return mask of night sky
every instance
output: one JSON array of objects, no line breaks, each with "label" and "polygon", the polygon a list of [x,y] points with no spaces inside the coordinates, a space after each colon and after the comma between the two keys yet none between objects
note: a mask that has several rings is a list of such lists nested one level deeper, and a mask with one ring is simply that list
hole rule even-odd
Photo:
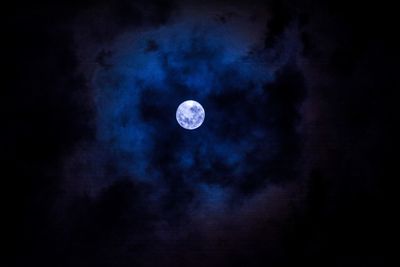
[{"label": "night sky", "polygon": [[[6,20],[3,45],[3,77],[1,155],[2,167],[2,221],[6,222],[2,242],[6,248],[2,266],[61,266],[214,267],[355,266],[387,266],[393,197],[388,190],[395,179],[394,132],[398,113],[396,99],[398,60],[394,59],[394,46],[389,37],[396,33],[394,9],[383,3],[342,3],[338,1],[232,1],[228,4],[216,1],[136,1],[132,0],[90,1],[42,1],[31,3],[16,3],[2,11]],[[189,98],[197,101],[206,109],[205,121],[197,130],[185,130],[176,122],[175,113],[178,105]]]}]

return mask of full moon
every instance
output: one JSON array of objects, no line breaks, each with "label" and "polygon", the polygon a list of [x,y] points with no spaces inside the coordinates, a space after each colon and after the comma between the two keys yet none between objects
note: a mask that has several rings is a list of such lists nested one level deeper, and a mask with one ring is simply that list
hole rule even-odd
[{"label": "full moon", "polygon": [[201,126],[205,118],[205,111],[201,104],[193,100],[189,100],[182,102],[178,107],[176,113],[176,119],[180,126],[184,128],[189,130],[193,130]]}]

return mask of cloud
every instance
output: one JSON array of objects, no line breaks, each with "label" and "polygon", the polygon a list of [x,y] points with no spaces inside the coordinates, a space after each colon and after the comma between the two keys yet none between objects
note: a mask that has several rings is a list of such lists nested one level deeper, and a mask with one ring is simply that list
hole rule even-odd
[{"label": "cloud", "polygon": [[[298,178],[296,164],[300,154],[299,135],[296,129],[299,118],[298,109],[305,96],[305,83],[302,71],[297,65],[296,58],[301,51],[294,29],[282,32],[276,44],[277,49],[265,47],[266,19],[253,10],[210,6],[195,12],[183,4],[174,15],[160,23],[147,23],[145,18],[138,26],[134,23],[115,33],[104,42],[97,43],[97,38],[83,40],[78,51],[83,52],[92,47],[83,57],[81,68],[90,82],[96,113],[95,119],[96,136],[66,161],[65,174],[70,194],[78,196],[87,194],[95,205],[121,205],[108,199],[106,195],[120,187],[121,183],[128,187],[140,185],[147,189],[140,193],[137,201],[148,204],[142,212],[154,214],[151,220],[144,222],[155,227],[146,232],[144,239],[154,238],[165,243],[160,244],[160,249],[170,246],[175,247],[171,242],[177,230],[177,246],[184,244],[192,235],[200,239],[204,233],[209,239],[200,243],[201,249],[219,239],[217,230],[229,225],[230,220],[235,221],[221,237],[226,239],[231,231],[243,231],[241,237],[232,239],[236,247],[240,247],[240,240],[249,232],[244,229],[246,224],[259,220],[252,217],[251,210],[263,210],[262,221],[280,217],[290,205],[274,195],[281,194],[290,198],[284,187]],[[182,129],[175,120],[176,107],[186,99],[193,99],[200,102],[206,110],[206,119],[201,127],[191,132]],[[85,66],[87,57],[92,57],[96,67]],[[134,242],[135,238],[125,237],[126,242]],[[206,221],[214,224],[209,230]],[[218,16],[226,17],[222,23]],[[124,210],[130,207],[120,207]]]},{"label": "cloud", "polygon": [[[370,229],[386,229],[387,204],[385,186],[392,163],[395,104],[394,89],[396,68],[387,63],[393,62],[385,33],[392,17],[385,11],[385,20],[371,19],[371,14],[380,13],[379,6],[364,4],[362,12],[334,1],[323,3],[268,1],[263,5],[259,1],[233,2],[229,5],[216,1],[122,1],[113,1],[20,5],[16,16],[6,16],[7,32],[15,39],[5,56],[7,64],[16,68],[16,76],[6,88],[6,99],[2,106],[5,117],[2,160],[7,164],[6,189],[11,189],[9,218],[15,218],[10,235],[17,265],[64,266],[89,265],[120,266],[289,266],[305,263],[324,267],[327,257],[332,264],[353,263],[383,263],[379,255],[384,249],[383,233]],[[206,121],[198,130],[189,132],[179,127],[175,119],[175,108],[184,100],[195,98],[206,108]]]},{"label": "cloud", "polygon": [[[252,12],[237,10],[231,11],[228,21],[208,20],[223,11],[217,9],[204,9],[191,16],[191,9],[180,8],[180,14],[160,24],[147,24],[138,28],[130,28],[115,35],[105,47],[103,44],[97,57],[98,66],[91,73],[90,77],[96,109],[96,138],[83,154],[78,151],[74,157],[87,157],[90,162],[86,170],[78,170],[73,167],[69,172],[84,176],[90,192],[95,192],[125,177],[152,185],[153,192],[160,200],[170,199],[174,205],[190,206],[190,201],[199,201],[198,188],[213,188],[218,195],[230,187],[227,199],[256,192],[265,186],[267,182],[281,182],[295,178],[294,169],[295,159],[298,152],[296,126],[298,118],[297,108],[304,96],[304,81],[293,57],[296,53],[295,42],[290,34],[281,41],[289,50],[271,57],[273,50],[262,48],[266,21],[251,19]],[[205,107],[207,115],[206,120],[200,128],[190,133],[180,128],[175,121],[175,109],[185,99],[195,99]],[[188,194],[176,195],[179,189],[185,190]],[[89,178],[94,169],[98,175]]]}]

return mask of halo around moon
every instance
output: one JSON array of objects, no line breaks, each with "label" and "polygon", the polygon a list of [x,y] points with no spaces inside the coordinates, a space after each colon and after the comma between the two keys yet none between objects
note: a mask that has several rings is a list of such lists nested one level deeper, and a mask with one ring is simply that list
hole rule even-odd
[{"label": "halo around moon", "polygon": [[178,107],[176,113],[176,119],[180,126],[184,128],[189,130],[193,130],[201,126],[205,118],[205,111],[201,104],[193,100],[189,100],[182,102]]}]

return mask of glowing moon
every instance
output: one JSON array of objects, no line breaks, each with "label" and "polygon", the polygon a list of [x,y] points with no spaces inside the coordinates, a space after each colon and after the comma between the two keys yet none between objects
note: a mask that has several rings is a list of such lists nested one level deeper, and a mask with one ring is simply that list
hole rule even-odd
[{"label": "glowing moon", "polygon": [[201,104],[193,100],[189,100],[182,102],[178,107],[176,113],[176,119],[180,126],[184,128],[189,130],[193,130],[201,126],[205,118],[205,111]]}]

